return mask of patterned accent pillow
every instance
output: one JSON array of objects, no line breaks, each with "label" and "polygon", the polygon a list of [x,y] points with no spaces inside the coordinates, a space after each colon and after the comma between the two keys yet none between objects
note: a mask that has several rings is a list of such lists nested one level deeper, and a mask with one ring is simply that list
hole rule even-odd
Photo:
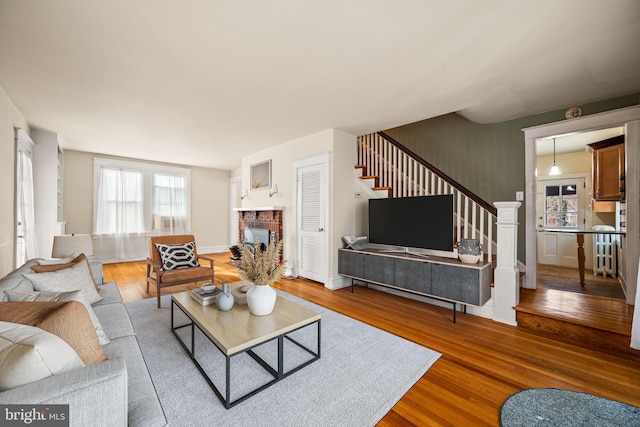
[{"label": "patterned accent pillow", "polygon": [[162,262],[162,270],[172,270],[193,267],[199,267],[200,265],[197,260],[195,254],[195,241],[182,244],[161,244],[157,243],[155,244],[160,254]]}]

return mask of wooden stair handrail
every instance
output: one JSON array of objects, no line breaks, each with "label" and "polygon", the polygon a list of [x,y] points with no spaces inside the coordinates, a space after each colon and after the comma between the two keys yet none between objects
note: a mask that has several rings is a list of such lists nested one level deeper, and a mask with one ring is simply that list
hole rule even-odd
[{"label": "wooden stair handrail", "polygon": [[377,134],[399,149],[436,175],[447,182],[453,187],[494,216],[497,216],[497,209],[493,206],[475,194],[440,170],[407,148],[383,131],[379,131]]}]

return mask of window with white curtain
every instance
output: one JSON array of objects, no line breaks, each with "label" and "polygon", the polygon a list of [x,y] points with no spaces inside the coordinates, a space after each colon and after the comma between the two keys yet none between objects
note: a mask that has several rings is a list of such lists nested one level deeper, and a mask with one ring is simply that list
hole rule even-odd
[{"label": "window with white curtain", "polygon": [[187,231],[188,217],[188,197],[187,180],[184,175],[180,175],[164,173],[153,173],[153,206],[152,210],[153,220],[153,230],[173,234],[183,233]]},{"label": "window with white curtain", "polygon": [[100,167],[98,174],[98,187],[96,220],[94,234],[118,234],[141,233],[145,232],[144,221],[143,172],[138,170],[129,170],[111,167]]},{"label": "window with white curtain", "polygon": [[94,234],[103,235],[117,235],[150,233],[159,234],[182,234],[190,231],[190,169],[118,160],[94,158]]}]

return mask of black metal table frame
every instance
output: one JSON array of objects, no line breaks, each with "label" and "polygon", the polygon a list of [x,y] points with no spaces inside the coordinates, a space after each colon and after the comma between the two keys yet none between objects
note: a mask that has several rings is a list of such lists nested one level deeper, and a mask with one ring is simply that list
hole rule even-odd
[{"label": "black metal table frame", "polygon": [[[321,358],[321,318],[315,321],[250,347],[242,351],[227,356],[208,336],[179,305],[178,306],[172,298],[171,303],[171,328],[173,333],[214,392],[227,410],[312,363]],[[275,378],[274,379],[231,402],[230,378],[231,374],[231,357],[246,353]],[[195,357],[195,327],[197,327],[210,342],[225,356],[226,362],[225,385],[225,397],[219,390],[202,367]],[[284,373],[284,337],[314,357]],[[296,331],[310,326],[317,322],[317,353],[287,335]],[[253,349],[274,340],[278,340],[278,365],[277,370],[272,367],[263,359],[255,353]],[[174,326],[174,305],[180,309],[191,322],[180,326]],[[175,330],[191,326],[191,348],[190,350]]]}]

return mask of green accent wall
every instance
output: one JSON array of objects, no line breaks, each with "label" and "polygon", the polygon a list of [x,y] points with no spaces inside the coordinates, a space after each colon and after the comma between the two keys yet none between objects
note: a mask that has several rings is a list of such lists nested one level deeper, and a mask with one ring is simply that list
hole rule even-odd
[{"label": "green accent wall", "polygon": [[[444,115],[384,131],[393,138],[489,203],[515,200],[515,191],[525,191],[525,153],[523,128],[565,120],[564,113],[571,105],[563,109],[498,123],[481,124],[470,121],[455,113]],[[583,116],[639,104],[639,93],[627,96],[581,105]],[[523,205],[519,210],[518,247],[518,260],[525,261],[525,210]]]}]

